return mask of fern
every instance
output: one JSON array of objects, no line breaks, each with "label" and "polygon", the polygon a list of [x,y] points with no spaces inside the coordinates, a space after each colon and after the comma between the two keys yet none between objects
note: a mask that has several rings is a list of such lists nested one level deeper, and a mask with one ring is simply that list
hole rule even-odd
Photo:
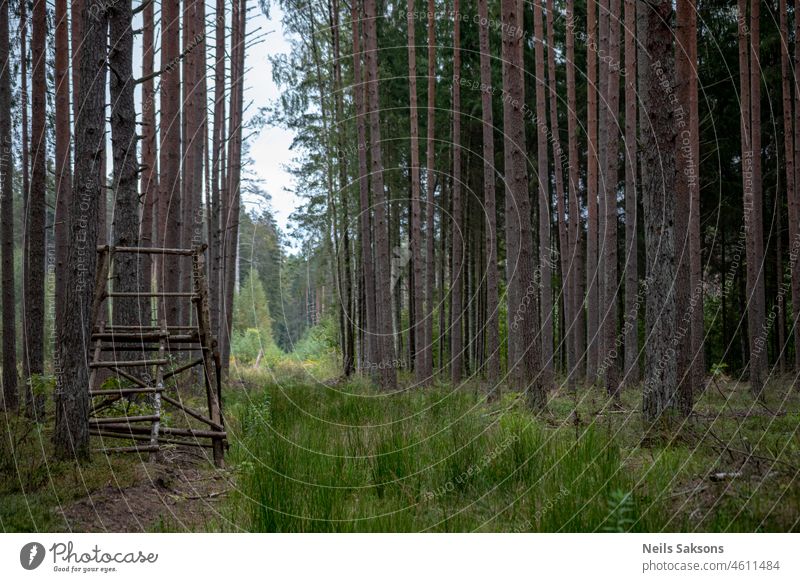
[{"label": "fern", "polygon": [[624,492],[620,490],[613,490],[609,496],[608,503],[609,514],[606,520],[605,532],[622,533],[629,532],[635,523],[635,512],[633,500],[631,492]]}]

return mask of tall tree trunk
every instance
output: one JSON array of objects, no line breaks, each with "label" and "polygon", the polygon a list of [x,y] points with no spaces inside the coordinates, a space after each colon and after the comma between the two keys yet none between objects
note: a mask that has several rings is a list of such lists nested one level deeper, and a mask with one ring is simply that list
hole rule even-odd
[{"label": "tall tree trunk", "polygon": [[567,104],[568,108],[569,202],[570,292],[572,318],[567,323],[567,327],[572,330],[572,344],[570,350],[572,357],[570,361],[569,379],[572,386],[581,375],[580,368],[583,356],[585,337],[585,312],[583,303],[582,266],[583,261],[582,230],[580,214],[579,188],[580,176],[580,159],[578,147],[578,130],[575,70],[575,15],[574,0],[567,0],[567,32],[566,41],[567,63]]},{"label": "tall tree trunk", "polygon": [[80,76],[80,49],[82,44],[83,28],[83,24],[81,15],[85,4],[85,0],[72,0],[71,5],[71,36],[70,40],[71,46],[72,93],[73,97],[72,102],[73,114],[72,118],[73,126],[77,126],[77,120],[80,109],[80,105],[77,98],[79,94]]},{"label": "tall tree trunk", "polygon": [[641,51],[638,56],[639,92],[642,102],[640,113],[640,142],[642,146],[642,195],[647,263],[646,302],[646,352],[645,381],[643,389],[643,416],[646,430],[673,406],[676,381],[676,367],[672,344],[675,328],[675,297],[673,292],[675,277],[675,253],[673,225],[675,210],[674,182],[675,178],[675,143],[674,110],[670,100],[670,92],[664,90],[662,83],[671,86],[674,81],[674,62],[672,18],[672,3],[668,0],[649,0],[640,4],[637,17],[637,30]]},{"label": "tall tree trunk", "polygon": [[[144,79],[142,86],[142,140],[141,151],[142,159],[141,192],[143,196],[143,206],[139,237],[140,245],[146,247],[153,246],[155,237],[154,226],[158,196],[158,171],[155,102],[156,97],[153,77],[155,54],[154,9],[153,2],[146,2],[143,12],[142,52],[142,75]],[[152,256],[146,254],[140,259],[141,273],[141,289],[152,291]],[[141,318],[145,325],[153,325],[151,302],[148,300],[142,304],[142,314]]]},{"label": "tall tree trunk", "polygon": [[539,273],[541,285],[541,307],[540,312],[542,351],[541,355],[543,368],[546,375],[543,381],[547,390],[553,383],[553,336],[554,320],[551,263],[551,222],[548,156],[547,149],[548,134],[547,119],[547,83],[544,60],[544,35],[542,11],[543,0],[536,0],[533,7],[534,21],[534,37],[536,89],[536,109],[537,157],[538,207]]},{"label": "tall tree trunk", "polygon": [[783,263],[782,216],[782,206],[780,196],[780,192],[776,189],[773,201],[775,228],[777,235],[775,239],[775,302],[777,335],[776,336],[777,345],[775,350],[778,370],[782,375],[786,370],[786,347],[785,308],[784,274]]},{"label": "tall tree trunk", "polygon": [[690,15],[695,9],[689,0],[678,0],[676,13],[677,32],[676,61],[677,99],[681,106],[680,113],[676,117],[678,135],[676,157],[676,194],[675,217],[676,271],[675,291],[676,301],[676,330],[675,343],[678,384],[677,388],[678,408],[683,416],[688,416],[692,411],[694,394],[693,379],[691,373],[691,346],[692,342],[691,317],[691,274],[690,255],[692,251],[690,244],[689,229],[692,195],[691,191],[694,186],[692,153],[690,143],[687,113],[690,108],[690,79],[693,74],[693,64],[691,60],[690,37],[691,33],[689,21]]},{"label": "tall tree trunk", "polygon": [[209,279],[212,330],[221,339],[220,314],[222,300],[221,285],[223,268],[221,218],[221,209],[222,201],[225,197],[225,145],[226,138],[225,97],[226,46],[225,0],[216,0],[215,29],[214,104],[214,120],[212,140],[211,179],[211,206],[209,214],[210,261]]},{"label": "tall tree trunk", "polygon": [[[497,242],[494,129],[491,91],[485,90],[481,91],[482,115],[483,177],[485,213],[487,217],[485,240],[487,274],[486,279],[486,373],[489,386],[491,399],[497,399],[500,395],[501,387],[499,383],[500,373],[499,303],[498,288],[498,261]],[[491,57],[489,31],[488,0],[479,0],[478,5],[479,17],[480,69],[482,87],[492,87]]]},{"label": "tall tree trunk", "polygon": [[419,134],[417,84],[416,41],[414,0],[408,0],[407,25],[409,72],[410,138],[411,209],[411,246],[413,266],[413,291],[410,299],[413,315],[410,322],[410,328],[419,340],[416,346],[416,353],[411,353],[411,358],[415,363],[416,382],[422,385],[429,380],[427,356],[428,358],[427,342],[424,331],[425,290],[425,256],[422,244],[421,224],[422,220],[420,198],[421,194],[419,150]]},{"label": "tall tree trunk", "polygon": [[366,88],[362,80],[362,55],[361,43],[363,22],[359,2],[352,0],[351,17],[353,25],[353,62],[354,78],[353,89],[356,112],[358,151],[358,175],[361,227],[360,233],[364,284],[366,327],[365,337],[366,345],[366,360],[368,369],[375,370],[380,357],[377,327],[375,278],[374,271],[372,221],[370,208],[367,153],[366,100]]},{"label": "tall tree trunk", "polygon": [[512,388],[526,393],[528,405],[535,410],[543,410],[547,398],[546,389],[541,377],[541,355],[537,332],[538,303],[533,254],[530,199],[528,193],[527,157],[525,149],[524,104],[523,21],[522,3],[517,0],[501,0],[503,77],[504,147],[507,268],[508,289],[509,367],[510,384]]},{"label": "tall tree trunk", "polygon": [[700,145],[698,79],[699,79],[697,37],[697,2],[693,0],[693,9],[689,15],[689,47],[693,69],[689,82],[689,122],[692,157],[694,164],[694,183],[691,189],[691,211],[689,219],[690,257],[690,279],[692,292],[691,307],[692,305],[691,320],[692,340],[691,345],[692,363],[691,368],[694,390],[701,390],[704,383],[705,373],[704,340],[704,293],[703,289],[700,187]]},{"label": "tall tree trunk", "polygon": [[67,18],[67,0],[56,0],[55,5],[55,153],[56,175],[56,205],[54,231],[55,261],[55,316],[57,320],[62,317],[63,301],[63,287],[65,279],[65,265],[67,241],[67,215],[72,190],[70,149],[71,133],[70,119],[69,38],[69,24]]},{"label": "tall tree trunk", "polygon": [[[21,162],[23,210],[26,211],[28,197],[30,193],[29,152],[30,145],[28,107],[29,103],[28,80],[28,27],[27,2],[22,1],[19,5],[20,23],[20,74],[21,86],[20,90],[21,110]],[[23,225],[22,236],[23,249],[27,248],[27,234],[26,229]]]},{"label": "tall tree trunk", "polygon": [[338,0],[332,0],[330,10],[332,19],[331,26],[333,38],[334,60],[334,90],[336,129],[338,157],[338,191],[341,198],[341,229],[342,247],[339,253],[342,260],[340,279],[342,310],[344,321],[343,331],[344,335],[343,350],[343,373],[348,378],[354,372],[354,354],[355,350],[354,333],[354,320],[352,304],[353,291],[351,267],[351,256],[349,230],[349,212],[347,167],[346,162],[347,158],[344,152],[344,112],[340,44],[340,10]]},{"label": "tall tree trunk", "polygon": [[[108,7],[109,41],[108,59],[110,71],[111,120],[115,203],[113,215],[113,246],[137,247],[139,243],[139,200],[137,187],[136,120],[134,101],[134,84],[132,72],[133,53],[132,10],[131,0],[119,0]],[[140,266],[137,254],[124,253],[114,257],[114,291],[128,293],[140,291],[139,282]],[[117,298],[114,302],[112,314],[115,325],[141,325],[141,302],[148,299],[128,298]]]},{"label": "tall tree trunk", "polygon": [[[31,187],[27,202],[26,231],[26,243],[23,280],[24,311],[23,332],[24,357],[23,362],[25,378],[29,379],[36,375],[41,375],[44,370],[43,350],[44,318],[44,264],[45,250],[46,166],[47,151],[46,142],[46,57],[47,17],[45,0],[35,0],[33,5],[32,60],[31,156]],[[34,395],[29,382],[26,391],[26,403],[29,414],[39,420],[44,413],[44,394]]]},{"label": "tall tree trunk", "polygon": [[369,121],[371,152],[371,169],[374,212],[374,227],[376,270],[376,329],[378,334],[380,379],[381,387],[386,390],[395,390],[397,381],[396,372],[392,364],[395,357],[393,338],[392,315],[389,310],[383,307],[391,305],[391,265],[389,248],[387,215],[388,209],[384,187],[380,118],[378,64],[377,17],[375,0],[364,0],[364,13],[365,50],[367,77],[367,113]]},{"label": "tall tree trunk", "polygon": [[[800,370],[800,265],[796,257],[790,266],[792,286],[793,317],[792,326],[794,330],[795,342],[795,370]],[[794,189],[792,206],[794,206],[795,226],[790,228],[793,233],[800,233],[800,123],[795,118],[794,129]],[[800,42],[796,42],[800,35],[800,11],[796,2],[795,5],[795,76],[794,88],[795,92],[794,111],[796,117],[800,111],[800,80],[797,73],[797,67],[800,67]],[[789,247],[795,246],[794,234]]]},{"label": "tall tree trunk", "polygon": [[453,149],[452,228],[451,248],[453,265],[451,272],[450,363],[451,369],[451,380],[455,388],[462,380],[463,362],[463,300],[464,240],[462,186],[461,149],[461,90],[460,85],[461,77],[460,20],[460,0],[454,0],[453,11],[453,52],[453,87],[452,91],[453,115],[453,134],[452,145]]},{"label": "tall tree trunk", "polygon": [[[193,212],[192,201],[192,193],[195,188],[193,167],[194,163],[194,125],[197,109],[195,99],[195,82],[194,51],[189,49],[194,31],[194,8],[195,0],[182,0],[180,10],[182,16],[180,60],[181,77],[180,81],[181,99],[181,179],[179,192],[181,217],[180,240],[180,248],[190,248]],[[185,292],[191,288],[191,270],[183,268],[183,264],[179,262],[180,272],[179,289]],[[190,315],[181,301],[179,308],[181,325],[189,325]]]},{"label": "tall tree trunk", "polygon": [[558,219],[559,252],[561,272],[561,301],[559,311],[563,317],[564,330],[559,339],[559,345],[566,351],[567,361],[566,370],[571,369],[575,361],[574,344],[571,339],[574,330],[569,325],[572,319],[572,292],[569,283],[572,277],[571,269],[575,266],[571,262],[574,252],[570,244],[564,195],[564,166],[565,154],[561,146],[558,116],[558,101],[555,59],[555,9],[553,0],[548,0],[546,18],[547,39],[548,51],[547,55],[549,86],[550,120],[551,137],[554,165],[555,185]]},{"label": "tall tree trunk", "polygon": [[[74,180],[80,187],[80,194],[72,197],[69,215],[69,234],[74,244],[70,245],[67,254],[64,316],[57,326],[57,351],[61,356],[61,370],[56,377],[56,416],[54,436],[55,454],[62,459],[89,458],[89,442],[88,419],[89,408],[87,347],[91,331],[91,311],[96,267],[97,215],[102,188],[98,178],[104,143],[104,109],[105,85],[101,83],[82,83],[76,96],[82,105],[76,121],[75,166]],[[95,79],[104,73],[107,29],[106,22],[106,3],[102,0],[87,0],[80,15],[84,31],[80,63],[82,79]]]},{"label": "tall tree trunk", "polygon": [[638,248],[637,222],[638,218],[638,180],[637,107],[636,74],[637,51],[636,26],[636,13],[637,5],[635,0],[625,0],[625,49],[625,161],[625,237],[626,243],[625,268],[624,376],[626,384],[630,386],[637,384],[640,376],[638,358],[639,349]]},{"label": "tall tree trunk", "polygon": [[203,192],[209,187],[206,179],[209,174],[208,161],[208,102],[206,9],[205,1],[199,1],[196,5],[194,32],[195,36],[193,42],[196,43],[195,77],[197,82],[197,126],[194,138],[194,168],[195,180],[194,203],[195,213],[193,217],[192,245],[208,244],[210,237],[205,237],[203,218],[208,209],[203,210]]},{"label": "tall tree trunk", "polygon": [[448,304],[447,299],[449,292],[445,283],[448,279],[448,272],[450,265],[449,257],[446,251],[449,246],[450,230],[445,227],[447,218],[451,215],[452,203],[452,198],[449,193],[449,181],[447,176],[441,180],[439,211],[440,222],[439,245],[439,316],[438,320],[439,366],[440,373],[446,371],[447,338]]},{"label": "tall tree trunk", "polygon": [[[787,0],[779,0],[781,43],[782,101],[783,116],[785,168],[786,174],[786,191],[789,233],[789,245],[790,251],[797,241],[797,237],[800,232],[800,222],[798,212],[798,200],[796,175],[797,169],[795,162],[796,155],[793,130],[792,80],[791,57],[789,51],[790,42],[788,22]],[[798,309],[800,305],[800,271],[797,264],[797,260],[790,260],[791,296],[793,315],[793,320],[790,326],[793,330],[795,341],[795,368],[800,370],[800,325],[798,325]],[[800,17],[796,1],[795,6],[795,16],[800,30]],[[796,43],[799,57],[800,55],[800,43]],[[795,116],[799,109],[795,107]],[[783,272],[782,268],[780,274],[782,279]]]},{"label": "tall tree trunk", "polygon": [[246,0],[236,0],[233,5],[232,14],[232,47],[229,142],[228,156],[229,166],[227,193],[228,201],[223,216],[225,237],[224,250],[224,291],[222,295],[224,320],[222,324],[223,329],[221,335],[223,340],[221,352],[222,364],[227,371],[229,365],[233,317],[233,303],[235,288],[238,254],[238,242],[241,190],[243,90],[246,12]]},{"label": "tall tree trunk", "polygon": [[746,235],[746,255],[748,335],[750,352],[749,357],[749,368],[751,391],[755,398],[760,399],[763,391],[766,354],[764,350],[766,339],[761,336],[764,322],[765,293],[764,289],[763,266],[761,164],[760,112],[759,15],[759,2],[751,2],[749,44],[746,18],[747,0],[739,0],[739,51],[742,129],[742,164],[744,220]]},{"label": "tall tree trunk", "polygon": [[599,348],[598,341],[599,320],[598,239],[598,181],[599,177],[598,142],[598,98],[597,75],[597,35],[597,0],[587,0],[587,110],[587,248],[586,271],[586,312],[587,318],[586,375],[589,382],[595,382],[597,377]]},{"label": "tall tree trunk", "polygon": [[751,5],[750,84],[752,161],[753,165],[752,182],[753,186],[752,205],[752,221],[751,228],[753,252],[752,260],[748,259],[748,270],[753,269],[753,288],[750,301],[754,304],[755,323],[748,319],[751,341],[751,359],[755,354],[758,371],[754,372],[754,362],[750,363],[751,387],[754,397],[763,399],[764,377],[768,367],[766,345],[766,337],[761,337],[765,328],[765,285],[764,276],[765,270],[763,228],[763,205],[761,145],[761,80],[762,72],[760,58],[760,1],[753,1]]},{"label": "tall tree trunk", "polygon": [[620,50],[620,0],[610,0],[606,5],[609,11],[606,16],[608,32],[607,57],[600,60],[607,63],[604,67],[608,73],[605,98],[606,109],[601,127],[603,143],[603,178],[601,191],[602,195],[603,246],[602,251],[602,301],[601,322],[602,350],[604,379],[608,395],[619,400],[619,381],[617,335],[617,291],[618,287],[617,274],[617,232],[618,224],[617,207],[619,124],[618,120],[619,114]]},{"label": "tall tree trunk", "polygon": [[[9,0],[1,0],[0,5],[0,63],[2,67],[0,77],[0,142],[2,149],[0,153],[0,224],[2,228],[2,237],[0,241],[2,248],[2,345],[3,353],[2,376],[2,401],[0,408],[5,411],[18,410],[19,402],[16,353],[16,312],[14,265],[14,225],[12,176],[13,172],[13,148],[11,124],[11,96],[9,12]],[[23,108],[28,104],[23,100]],[[22,57],[23,62],[25,58],[24,51]]]},{"label": "tall tree trunk", "polygon": [[[163,0],[161,7],[161,48],[160,125],[159,194],[157,226],[155,232],[159,247],[181,248],[181,158],[180,69],[177,65],[180,55],[180,0]],[[177,256],[161,255],[158,261],[158,291],[174,293],[180,291],[180,263]],[[168,297],[159,301],[159,319],[176,326],[180,321],[180,304],[179,299]]]},{"label": "tall tree trunk", "polygon": [[427,55],[428,59],[427,80],[427,115],[426,130],[427,134],[426,157],[426,206],[426,307],[424,329],[425,369],[423,373],[427,384],[433,381],[433,340],[435,297],[435,228],[434,218],[435,202],[434,198],[435,194],[435,80],[436,62],[434,0],[428,0],[427,29]]}]

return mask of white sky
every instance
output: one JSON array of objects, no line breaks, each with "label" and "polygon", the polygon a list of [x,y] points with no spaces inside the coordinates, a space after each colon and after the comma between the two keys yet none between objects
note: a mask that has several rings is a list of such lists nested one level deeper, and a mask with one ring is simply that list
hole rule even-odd
[{"label": "white sky", "polygon": [[[254,163],[249,169],[259,178],[263,180],[265,189],[272,197],[272,205],[278,226],[283,230],[287,230],[289,216],[296,206],[296,198],[293,193],[292,177],[282,168],[291,161],[292,154],[289,150],[293,137],[292,131],[266,126],[258,133],[249,138],[250,154]],[[262,32],[270,32],[265,41],[249,49],[246,58],[247,65],[245,103],[253,102],[248,113],[255,115],[260,108],[270,104],[280,95],[280,90],[273,81],[269,56],[289,52],[289,46],[285,41],[281,23],[282,13],[278,5],[272,4],[270,19],[266,18],[259,8],[253,10],[247,24],[250,32],[260,28]]]}]

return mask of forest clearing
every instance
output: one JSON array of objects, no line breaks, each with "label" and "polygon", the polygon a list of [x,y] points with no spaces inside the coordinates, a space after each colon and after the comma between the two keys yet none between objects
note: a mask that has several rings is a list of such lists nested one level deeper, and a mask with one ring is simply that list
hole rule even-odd
[{"label": "forest clearing", "polygon": [[0,0],[0,286],[2,341],[0,528],[3,532],[215,532],[791,533],[800,531],[800,84],[800,14],[796,0],[470,0],[383,2],[372,0]]}]

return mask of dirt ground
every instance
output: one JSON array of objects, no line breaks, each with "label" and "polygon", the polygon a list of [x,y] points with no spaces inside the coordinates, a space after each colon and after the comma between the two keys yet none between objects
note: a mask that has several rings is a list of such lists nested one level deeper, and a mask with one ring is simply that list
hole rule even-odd
[{"label": "dirt ground", "polygon": [[64,529],[73,532],[149,532],[168,531],[177,532],[208,531],[210,524],[225,522],[218,509],[231,487],[232,480],[226,471],[217,469],[195,450],[181,449],[164,449],[158,461],[148,463],[145,458],[137,467],[133,485],[122,487],[110,485],[66,506],[59,511],[64,521]]}]

